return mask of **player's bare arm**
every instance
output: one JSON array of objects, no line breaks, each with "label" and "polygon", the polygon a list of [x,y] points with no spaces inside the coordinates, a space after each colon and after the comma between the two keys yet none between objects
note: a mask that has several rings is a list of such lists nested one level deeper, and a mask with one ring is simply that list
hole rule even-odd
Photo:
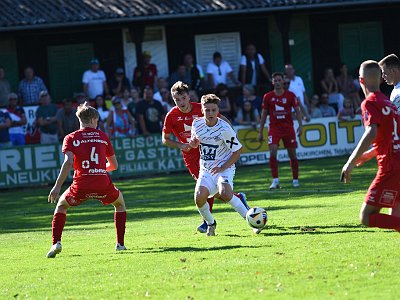
[{"label": "player's bare arm", "polygon": [[262,112],[260,122],[259,134],[258,138],[259,142],[262,142],[264,138],[263,137],[263,133],[264,127],[267,117],[268,113],[267,110],[263,109]]},{"label": "player's bare arm", "polygon": [[107,172],[111,172],[118,169],[118,163],[115,155],[109,157],[107,157],[106,170]]},{"label": "player's bare arm", "polygon": [[367,151],[374,140],[377,134],[377,125],[375,124],[371,124],[371,125],[366,127],[365,131],[358,144],[352,153],[345,165],[343,166],[342,171],[342,175],[343,181],[348,184],[351,180],[351,174],[352,170],[356,164],[357,160],[363,155],[363,153]]},{"label": "player's bare arm", "polygon": [[237,162],[240,157],[240,155],[241,149],[240,149],[234,152],[233,151],[231,157],[222,165],[219,167],[215,167],[210,170],[210,173],[213,175],[224,172],[227,169]]},{"label": "player's bare arm", "polygon": [[186,152],[190,151],[191,147],[189,144],[190,143],[182,143],[178,141],[175,141],[171,139],[171,134],[166,133],[162,132],[162,143],[166,146],[173,148],[177,148],[185,152]]},{"label": "player's bare arm", "polygon": [[363,153],[361,157],[360,157],[355,161],[355,165],[358,167],[362,166],[364,163],[370,160],[375,157],[376,157],[376,150],[375,148],[371,148]]},{"label": "player's bare arm", "polygon": [[200,144],[200,142],[198,138],[195,137],[191,139],[189,143],[189,146],[192,148],[197,148]]},{"label": "player's bare arm", "polygon": [[71,151],[67,151],[64,157],[64,161],[57,179],[52,189],[49,194],[48,198],[48,202],[51,203],[56,203],[62,186],[68,176],[68,175],[70,171],[73,166],[73,154]]},{"label": "player's bare arm", "polygon": [[295,108],[296,120],[297,118],[298,124],[297,135],[300,136],[301,136],[303,130],[302,123],[302,117],[303,117],[299,106]]}]

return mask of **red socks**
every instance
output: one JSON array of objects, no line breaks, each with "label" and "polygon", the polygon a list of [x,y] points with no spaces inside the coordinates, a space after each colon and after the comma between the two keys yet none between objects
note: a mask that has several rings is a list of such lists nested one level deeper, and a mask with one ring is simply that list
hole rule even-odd
[{"label": "red socks", "polygon": [[53,245],[57,243],[59,241],[61,241],[62,232],[66,221],[66,214],[62,213],[57,213],[53,215],[52,226],[52,241]]},{"label": "red socks", "polygon": [[296,159],[292,159],[294,160],[290,160],[290,165],[292,170],[293,178],[294,180],[298,179],[298,173],[299,167],[298,160]]},{"label": "red socks", "polygon": [[269,163],[271,169],[272,177],[272,178],[276,178],[280,177],[278,175],[278,162],[276,158],[277,157],[274,157],[270,156]]},{"label": "red socks", "polygon": [[398,231],[400,230],[400,218],[391,215],[383,214],[375,213],[377,214],[371,214],[369,217],[369,227],[377,227],[385,229],[394,229]]},{"label": "red socks", "polygon": [[117,241],[120,245],[124,245],[124,240],[126,220],[126,211],[122,212],[115,212],[114,215],[114,219],[116,230],[117,237]]}]

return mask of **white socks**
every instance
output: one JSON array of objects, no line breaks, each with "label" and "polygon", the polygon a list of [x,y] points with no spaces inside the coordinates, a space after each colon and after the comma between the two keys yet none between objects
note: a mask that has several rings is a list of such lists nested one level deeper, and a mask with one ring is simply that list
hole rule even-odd
[{"label": "white socks", "polygon": [[236,211],[244,218],[245,218],[248,210],[247,209],[242,202],[237,196],[233,195],[232,199],[228,202],[227,203],[231,205],[234,209]]},{"label": "white socks", "polygon": [[206,202],[202,207],[198,207],[198,210],[200,214],[207,223],[209,225],[215,224],[214,223],[215,221],[210,211],[210,207],[208,202]]}]

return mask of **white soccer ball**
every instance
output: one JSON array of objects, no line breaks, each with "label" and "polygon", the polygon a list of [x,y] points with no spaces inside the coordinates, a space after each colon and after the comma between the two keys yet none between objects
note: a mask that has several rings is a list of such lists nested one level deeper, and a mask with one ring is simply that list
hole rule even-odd
[{"label": "white soccer ball", "polygon": [[268,219],[266,210],[265,209],[258,207],[254,207],[250,209],[249,210],[246,215],[246,219],[251,228],[263,228],[266,224]]}]

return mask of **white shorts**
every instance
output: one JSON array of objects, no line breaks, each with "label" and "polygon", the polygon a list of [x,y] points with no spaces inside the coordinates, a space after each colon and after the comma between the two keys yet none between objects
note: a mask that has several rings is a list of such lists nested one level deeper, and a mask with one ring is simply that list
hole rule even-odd
[{"label": "white shorts", "polygon": [[235,169],[228,169],[224,171],[225,172],[214,174],[216,175],[212,175],[206,170],[200,170],[200,173],[196,183],[196,189],[197,189],[201,186],[206,187],[208,190],[210,194],[209,196],[211,197],[218,193],[219,193],[219,187],[223,184],[229,184],[233,191],[233,180],[235,173]]}]

